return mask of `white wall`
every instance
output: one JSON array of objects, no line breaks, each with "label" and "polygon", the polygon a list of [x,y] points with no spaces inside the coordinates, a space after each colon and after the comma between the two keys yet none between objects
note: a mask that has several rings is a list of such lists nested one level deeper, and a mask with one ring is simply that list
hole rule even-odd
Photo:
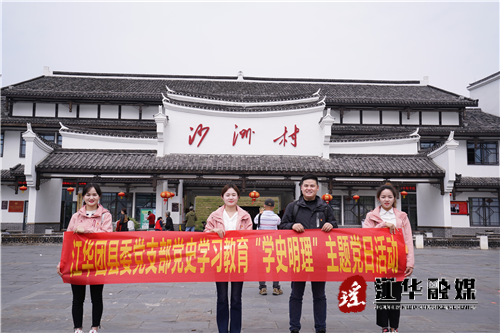
[{"label": "white wall", "polygon": [[447,227],[451,226],[450,199],[449,193],[445,193],[445,195],[441,195],[440,189],[436,188],[429,184],[417,184],[417,211],[418,227]]},{"label": "white wall", "polygon": [[402,115],[402,124],[405,125],[419,125],[420,121],[419,117],[419,112],[410,112],[410,119],[408,119],[408,117],[407,112],[403,112]]},{"label": "white wall", "polygon": [[25,158],[19,157],[21,137],[21,131],[7,131],[7,129],[4,133],[4,148],[2,160],[2,164],[1,169],[7,169],[16,165],[20,163],[23,164],[25,163]]},{"label": "white wall", "polygon": [[158,114],[158,107],[157,105],[155,106],[148,106],[150,107],[144,106],[142,108],[142,119],[146,120],[150,120],[154,119],[154,116],[157,112]]},{"label": "white wall", "polygon": [[18,103],[14,103],[12,113],[13,116],[32,116],[33,114],[33,103],[17,102]]},{"label": "white wall", "polygon": [[459,113],[457,112],[442,112],[442,125],[451,125],[458,126],[459,124]]},{"label": "white wall", "polygon": [[[51,180],[40,185],[40,190],[36,191],[34,187],[29,187],[30,195],[30,201],[29,205],[35,205],[36,223],[51,223],[60,221],[62,193],[61,191],[62,185],[62,179],[51,179]],[[34,202],[31,195],[34,191],[36,196],[36,201]]]},{"label": "white wall", "polygon": [[474,99],[479,99],[479,107],[485,112],[498,116],[500,116],[500,99],[499,95],[500,89],[500,75],[497,75],[496,81],[495,79],[485,84],[480,85],[471,90],[470,91],[470,97]]},{"label": "white wall", "polygon": [[380,113],[379,111],[375,111],[369,110],[370,111],[364,110],[363,113],[363,124],[380,124]]},{"label": "white wall", "polygon": [[[98,110],[98,106],[96,105],[81,104],[79,107],[79,117],[82,118],[90,118],[97,119]],[[76,106],[74,104],[73,109],[74,109],[73,112],[77,111],[75,110]]]},{"label": "white wall", "polygon": [[63,118],[76,118],[77,114],[76,110],[77,106],[76,105],[72,105],[72,112],[69,112],[69,104],[60,104],[62,103],[58,104],[58,117]]},{"label": "white wall", "polygon": [[[500,167],[497,165],[467,165],[467,140],[459,140],[459,146],[455,153],[455,157],[456,173],[460,174],[464,177],[500,177]],[[500,140],[498,143],[500,147]]]},{"label": "white wall", "polygon": [[392,155],[399,155],[418,154],[418,145],[419,139],[415,137],[414,139],[375,141],[351,142],[338,142],[330,143],[330,153],[339,154],[387,154],[388,150]]},{"label": "white wall", "polygon": [[395,124],[399,124],[399,112],[397,111],[382,111],[382,123],[388,125]]},{"label": "white wall", "polygon": [[427,112],[422,112],[422,125],[439,125],[439,112],[435,112],[429,111],[430,112],[425,111]]},{"label": "white wall", "polygon": [[343,123],[344,124],[360,124],[360,112],[357,110],[349,110],[344,112]]},{"label": "white wall", "polygon": [[[4,185],[1,185],[1,201],[27,201],[29,197],[29,189],[23,193],[19,190],[17,195],[15,195],[15,190]],[[23,219],[24,213],[19,212],[13,213],[9,213],[7,208],[6,210],[1,210],[1,223],[22,223]]]},{"label": "white wall", "polygon": [[[319,122],[323,112],[322,108],[307,113],[299,114],[288,112],[276,112],[273,117],[269,114],[265,117],[256,117],[254,113],[238,114],[227,112],[206,112],[192,113],[168,109],[166,111],[169,121],[165,129],[165,153],[198,154],[234,154],[257,155],[267,154],[282,155],[298,155],[321,156],[324,137]],[[248,138],[242,138],[239,134],[235,145],[233,147],[233,138],[235,130],[239,133],[242,129],[250,129],[256,133],[251,133],[251,145]],[[194,134],[200,124],[210,128],[202,143],[198,146],[201,136]],[[289,137],[294,131],[295,124],[299,129],[299,133],[297,134],[296,147],[292,146],[293,139]],[[285,126],[287,126],[286,145],[280,144],[281,139],[275,140],[284,134]],[[190,136],[194,137],[194,141],[190,146],[189,141]]]},{"label": "white wall", "polygon": [[36,103],[36,116],[39,117],[55,117],[55,107],[56,105],[52,103]]},{"label": "white wall", "polygon": [[100,118],[109,119],[109,118],[118,119],[118,115],[119,107],[118,105],[101,105]]},{"label": "white wall", "polygon": [[340,111],[336,110],[334,110],[332,109],[330,114],[331,114],[332,117],[334,117],[334,124],[340,124],[340,118],[341,120]]},{"label": "white wall", "polygon": [[133,106],[123,105],[121,109],[121,118],[124,119],[139,119],[139,109]]}]

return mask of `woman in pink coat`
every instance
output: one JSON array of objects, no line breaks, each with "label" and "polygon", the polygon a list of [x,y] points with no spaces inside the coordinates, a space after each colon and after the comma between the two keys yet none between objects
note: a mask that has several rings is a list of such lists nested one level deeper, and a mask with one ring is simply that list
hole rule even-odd
[{"label": "woman in pink coat", "polygon": [[[91,183],[87,183],[83,189],[83,196],[84,206],[77,212],[72,217],[67,229],[68,232],[81,233],[113,232],[112,223],[112,217],[108,210],[98,203],[102,195],[99,185]],[[83,304],[85,299],[86,285],[71,285],[71,286],[73,294],[72,313],[74,325],[75,333],[83,333],[82,329],[83,315]],[[102,294],[104,285],[90,285],[90,290],[92,305],[92,326],[89,333],[97,333],[100,323],[103,311],[103,305]],[[57,267],[58,274],[62,276],[59,263]]]},{"label": "woman in pink coat", "polygon": [[[240,193],[236,185],[228,184],[221,190],[221,197],[225,204],[215,211],[208,217],[204,231],[217,233],[223,239],[226,231],[233,230],[252,230],[252,223],[250,215],[244,210],[237,205]],[[231,282],[231,301],[229,310],[228,293],[228,282],[216,282],[217,296],[217,312],[216,317],[219,333],[237,333],[241,332],[242,320],[242,292],[243,282]],[[230,320],[230,326],[228,331],[229,322]]]},{"label": "woman in pink coat", "polygon": [[[412,232],[409,220],[406,213],[398,210],[396,207],[396,190],[391,185],[387,184],[378,188],[376,196],[381,205],[368,213],[363,224],[363,228],[389,228],[392,235],[398,230],[402,228],[404,239],[406,246],[406,263],[405,276],[408,277],[412,274],[414,266],[414,253]],[[398,332],[400,314],[400,310],[392,309],[384,310],[377,308],[376,313],[377,317],[376,321],[378,325],[382,327],[382,332]],[[401,281],[394,281],[392,284],[392,296],[396,298],[394,305],[398,306],[401,299],[402,288]],[[383,284],[386,288],[387,283]],[[386,291],[384,287],[384,295]]]}]

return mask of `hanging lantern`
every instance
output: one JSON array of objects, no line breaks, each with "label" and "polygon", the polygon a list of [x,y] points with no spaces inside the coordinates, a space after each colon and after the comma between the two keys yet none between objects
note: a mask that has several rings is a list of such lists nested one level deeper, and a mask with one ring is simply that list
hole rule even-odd
[{"label": "hanging lantern", "polygon": [[67,188],[68,193],[71,195],[74,191],[75,189],[72,187],[68,187],[70,188]]},{"label": "hanging lantern", "polygon": [[254,203],[256,199],[260,197],[260,196],[259,192],[258,192],[254,190],[255,191],[253,191],[249,193],[249,197],[252,198],[252,204]]},{"label": "hanging lantern", "polygon": [[344,199],[348,202],[349,202],[353,199],[349,196],[348,196]]},{"label": "hanging lantern", "polygon": [[355,201],[356,203],[360,198],[360,196],[358,195],[354,195],[353,198]]},{"label": "hanging lantern", "polygon": [[24,185],[20,187],[19,186],[19,190],[23,191],[22,192],[23,194],[25,190],[26,191],[28,188]]},{"label": "hanging lantern", "polygon": [[328,194],[324,194],[322,197],[322,198],[328,205],[329,201],[331,201],[333,199],[332,195],[327,193]]},{"label": "hanging lantern", "polygon": [[170,192],[166,191],[162,191],[164,192],[161,192],[160,196],[164,199],[164,203],[167,203],[169,198],[170,198]]},{"label": "hanging lantern", "polygon": [[123,192],[119,192],[118,195],[120,199],[124,199],[122,198],[126,196],[127,195]]},{"label": "hanging lantern", "polygon": [[[401,193],[402,197],[405,198],[406,196],[407,194],[408,196],[408,192],[407,192],[403,190]],[[451,196],[451,193],[450,194]]]},{"label": "hanging lantern", "polygon": [[171,192],[167,192],[170,194],[168,194],[168,198],[171,198],[175,196],[175,193]]},{"label": "hanging lantern", "polygon": [[493,202],[493,199],[489,198],[485,201],[490,204]]}]

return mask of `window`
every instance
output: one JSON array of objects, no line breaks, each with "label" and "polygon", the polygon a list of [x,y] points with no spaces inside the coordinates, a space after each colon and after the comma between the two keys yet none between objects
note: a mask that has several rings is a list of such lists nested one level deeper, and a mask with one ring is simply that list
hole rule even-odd
[{"label": "window", "polygon": [[470,206],[470,222],[471,226],[500,226],[500,214],[499,199],[495,198],[470,198],[469,204]]},{"label": "window", "polygon": [[26,142],[22,136],[22,133],[20,133],[20,149],[19,156],[21,157],[25,157],[26,151]]},{"label": "window", "polygon": [[367,213],[375,208],[375,198],[372,196],[363,197],[358,198],[357,202],[353,199],[348,200],[344,196],[344,225],[361,225],[361,223],[365,218]]},{"label": "window", "polygon": [[498,142],[492,141],[480,141],[476,142],[472,141],[467,141],[467,160],[469,165],[498,165]]},{"label": "window", "polygon": [[442,141],[436,140],[421,140],[420,143],[420,150],[424,150],[440,144],[442,143]]},{"label": "window", "polygon": [[342,223],[342,212],[341,208],[342,198],[341,196],[333,196],[332,200],[329,203],[329,204],[332,208],[333,209],[335,218],[338,225],[341,225]]},{"label": "window", "polygon": [[4,143],[4,134],[2,131],[1,136],[1,154],[0,156],[3,157]]},{"label": "window", "polygon": [[51,142],[55,142],[55,133],[37,133],[39,137],[40,137],[46,140]]}]

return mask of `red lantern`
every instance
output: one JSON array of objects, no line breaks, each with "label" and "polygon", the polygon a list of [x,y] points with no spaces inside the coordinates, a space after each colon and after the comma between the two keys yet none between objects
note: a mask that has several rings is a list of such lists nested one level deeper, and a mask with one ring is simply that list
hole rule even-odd
[{"label": "red lantern", "polygon": [[360,196],[358,195],[354,195],[353,198],[355,201],[356,203],[360,198]]},{"label": "red lantern", "polygon": [[327,203],[333,199],[332,195],[327,193],[328,194],[324,194],[322,197],[323,200]]},{"label": "red lantern", "polygon": [[254,203],[256,199],[260,197],[260,196],[259,192],[255,191],[253,191],[249,193],[250,198],[252,198],[252,204]]},{"label": "red lantern", "polygon": [[22,191],[23,194],[25,190],[26,191],[28,188],[24,185],[18,188]]},{"label": "red lantern", "polygon": [[169,194],[168,198],[171,198],[175,196],[175,193],[171,192],[168,192]]},{"label": "red lantern", "polygon": [[169,198],[170,198],[170,192],[166,191],[162,191],[164,192],[161,192],[160,196],[164,199],[164,203],[167,203]]},{"label": "red lantern", "polygon": [[75,189],[73,187],[69,187],[68,189],[67,187],[67,190],[69,193],[71,195]]},{"label": "red lantern", "polygon": [[[401,194],[403,197],[404,199],[406,196],[407,195],[409,194],[407,192],[403,190],[401,193]],[[450,194],[451,196],[451,193]]]},{"label": "red lantern", "polygon": [[119,192],[118,195],[120,199],[121,199],[127,195],[123,192]]}]

